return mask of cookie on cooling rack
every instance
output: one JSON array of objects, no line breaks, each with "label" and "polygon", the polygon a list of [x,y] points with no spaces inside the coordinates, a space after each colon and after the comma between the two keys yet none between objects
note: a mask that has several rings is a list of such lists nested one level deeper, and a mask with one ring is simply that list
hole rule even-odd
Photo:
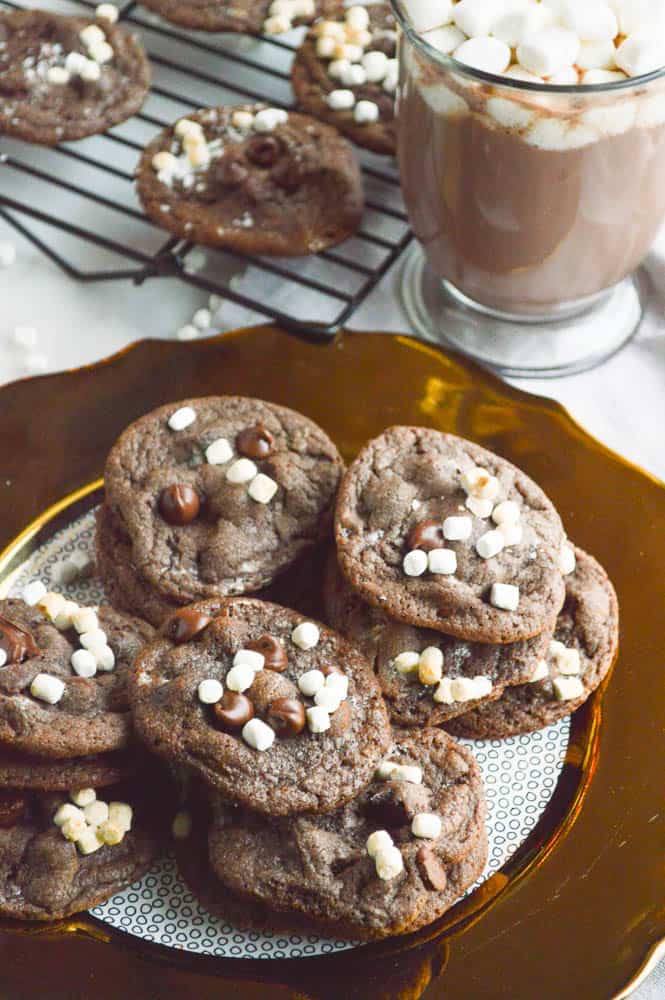
[{"label": "cookie on cooling rack", "polygon": [[[144,50],[137,38],[105,17],[63,16],[40,10],[0,11],[0,132],[29,142],[47,145],[78,139],[105,131],[130,117],[140,109],[146,97],[150,83],[150,67]],[[103,5],[101,11],[106,12],[110,5]]]},{"label": "cookie on cooling rack", "polygon": [[186,28],[212,32],[230,32],[254,35],[283,33],[298,25],[309,24],[317,17],[326,17],[337,12],[341,5],[339,0],[247,0],[243,4],[220,0],[141,0],[143,5],[169,21]]},{"label": "cookie on cooling rack", "polygon": [[243,105],[198,111],[163,132],[146,147],[137,169],[137,191],[146,213],[165,229],[201,244],[256,254],[298,256],[317,253],[350,237],[360,225],[364,202],[361,175],[351,147],[334,129],[306,116],[263,105]]},{"label": "cookie on cooling rack", "polygon": [[366,7],[352,7],[339,14],[336,19],[324,19],[316,23],[297,52],[292,68],[292,81],[298,104],[302,110],[332,125],[358,145],[380,154],[395,155],[396,146],[395,93],[397,87],[398,73],[396,54],[396,23],[388,4],[372,4]]}]

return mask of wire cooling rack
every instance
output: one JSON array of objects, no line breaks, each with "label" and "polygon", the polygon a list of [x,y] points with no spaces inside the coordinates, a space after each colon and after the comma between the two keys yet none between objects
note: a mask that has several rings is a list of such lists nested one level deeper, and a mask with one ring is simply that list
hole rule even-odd
[{"label": "wire cooling rack", "polygon": [[[396,167],[391,159],[359,151],[365,181],[366,209],[361,229],[338,247],[304,259],[270,258],[206,249],[204,254],[190,242],[165,234],[141,212],[134,190],[133,173],[142,148],[159,130],[197,107],[256,100],[287,108],[294,107],[289,75],[293,54],[305,32],[300,28],[278,38],[188,32],[163,21],[133,1],[120,6],[120,20],[142,37],[153,66],[153,86],[141,113],[105,134],[47,149],[0,137],[0,215],[72,277],[84,282],[131,279],[139,285],[149,278],[172,276],[270,318],[287,327],[321,336],[332,335],[354,312],[408,245],[411,237],[401,197]],[[93,12],[96,2],[43,0],[39,4],[0,2],[0,10],[37,6],[61,13]],[[248,288],[262,288],[261,299],[252,296]],[[252,268],[252,281],[237,281]]]}]

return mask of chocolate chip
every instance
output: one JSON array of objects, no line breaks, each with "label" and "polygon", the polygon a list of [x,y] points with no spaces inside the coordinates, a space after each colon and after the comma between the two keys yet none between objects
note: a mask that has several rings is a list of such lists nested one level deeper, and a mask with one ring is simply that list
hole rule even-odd
[{"label": "chocolate chip", "polygon": [[0,827],[5,828],[13,826],[19,821],[25,812],[27,807],[27,798],[22,794],[12,791],[4,790],[0,792]]},{"label": "chocolate chip", "polygon": [[9,618],[2,616],[0,620],[0,649],[5,651],[7,664],[20,663],[26,659],[40,654],[40,650],[30,630]]},{"label": "chocolate chip", "polygon": [[245,147],[245,154],[249,160],[257,165],[265,167],[270,167],[274,165],[281,154],[283,147],[282,143],[274,136],[256,136],[248,141]]},{"label": "chocolate chip", "polygon": [[235,188],[241,186],[245,181],[249,175],[249,171],[239,160],[231,158],[226,158],[221,160],[215,169],[215,178],[221,186],[228,188]]},{"label": "chocolate chip", "polygon": [[254,707],[252,701],[243,694],[226,690],[221,700],[213,705],[213,711],[216,719],[222,726],[233,729],[242,727],[248,721],[254,717]]},{"label": "chocolate chip", "polygon": [[264,668],[272,670],[281,673],[287,669],[288,663],[288,659],[286,651],[282,642],[278,639],[268,634],[264,634],[257,639],[247,643],[246,648],[261,653],[264,657]]},{"label": "chocolate chip", "polygon": [[431,520],[426,520],[416,524],[409,533],[407,540],[407,546],[408,550],[419,549],[426,551],[444,547],[444,540],[442,522]]},{"label": "chocolate chip", "polygon": [[421,846],[416,855],[416,863],[422,879],[425,884],[429,889],[437,891],[442,891],[446,888],[447,882],[447,874],[445,869],[430,847],[426,846]]},{"label": "chocolate chip", "polygon": [[159,499],[159,509],[162,517],[168,524],[181,526],[190,523],[198,516],[200,508],[199,497],[193,488],[184,484],[173,484],[163,490]]},{"label": "chocolate chip", "polygon": [[275,730],[279,738],[290,738],[296,736],[303,730],[305,723],[305,706],[299,699],[281,698],[272,702],[269,706],[266,718],[267,723]]},{"label": "chocolate chip", "polygon": [[244,430],[239,433],[236,438],[236,449],[240,454],[253,459],[264,459],[273,453],[274,438],[270,431],[260,423],[250,428]]},{"label": "chocolate chip", "polygon": [[168,618],[162,629],[164,635],[177,644],[188,642],[203,631],[211,621],[211,617],[198,611],[194,608],[184,608],[177,611]]}]

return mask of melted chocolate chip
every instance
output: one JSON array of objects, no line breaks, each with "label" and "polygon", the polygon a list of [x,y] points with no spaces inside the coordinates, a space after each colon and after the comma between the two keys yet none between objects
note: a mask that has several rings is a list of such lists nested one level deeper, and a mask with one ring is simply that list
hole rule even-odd
[{"label": "melted chocolate chip", "polygon": [[14,826],[21,818],[24,814],[27,808],[27,800],[26,796],[20,793],[7,790],[2,790],[0,793],[0,828],[6,828]]},{"label": "melted chocolate chip", "polygon": [[421,846],[416,855],[416,863],[422,879],[425,884],[429,889],[437,891],[442,891],[446,888],[447,882],[447,875],[444,867],[429,846]]},{"label": "melted chocolate chip", "polygon": [[268,135],[266,136],[256,136],[249,140],[245,147],[245,155],[251,162],[259,166],[266,167],[271,167],[276,163],[283,150],[283,144],[274,136]]},{"label": "melted chocolate chip", "polygon": [[30,630],[9,618],[2,616],[0,620],[0,649],[5,651],[7,664],[20,663],[26,659],[40,654],[40,650]]},{"label": "melted chocolate chip", "polygon": [[305,706],[299,699],[281,698],[272,702],[269,707],[266,718],[267,723],[271,726],[280,738],[291,738],[302,732],[305,724]]},{"label": "melted chocolate chip", "polygon": [[226,690],[221,700],[213,705],[213,710],[216,720],[225,728],[238,729],[254,717],[254,706],[251,700],[243,694]]},{"label": "melted chocolate chip", "polygon": [[254,459],[264,459],[271,455],[274,449],[274,437],[266,427],[259,423],[253,427],[245,429],[238,434],[236,438],[236,448],[239,453],[247,457]]},{"label": "melted chocolate chip", "polygon": [[407,546],[408,550],[419,549],[426,551],[444,547],[444,540],[442,522],[431,520],[426,520],[416,524],[409,533],[407,540]]},{"label": "melted chocolate chip", "polygon": [[264,668],[272,670],[281,673],[287,669],[288,663],[288,659],[286,651],[282,642],[278,639],[268,634],[264,634],[257,639],[252,641],[247,644],[246,648],[261,653],[264,657]]},{"label": "melted chocolate chip", "polygon": [[177,526],[185,525],[191,522],[198,516],[200,508],[199,497],[193,488],[184,484],[173,484],[163,490],[159,499],[159,508],[162,518],[169,524]]},{"label": "melted chocolate chip", "polygon": [[205,629],[212,619],[207,615],[200,612],[193,608],[183,608],[171,615],[163,627],[163,634],[177,644],[181,644],[191,640]]}]

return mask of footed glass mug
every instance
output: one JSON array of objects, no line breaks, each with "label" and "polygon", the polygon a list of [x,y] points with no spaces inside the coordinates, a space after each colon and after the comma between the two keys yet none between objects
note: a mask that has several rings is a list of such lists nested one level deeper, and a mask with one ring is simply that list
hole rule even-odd
[{"label": "footed glass mug", "polygon": [[593,86],[549,86],[481,72],[440,53],[411,29],[398,0],[393,0],[401,28],[398,100],[398,158],[403,192],[409,218],[420,245],[406,265],[403,289],[405,304],[417,328],[432,339],[444,340],[509,375],[553,375],[588,368],[613,353],[635,332],[642,315],[644,286],[635,273],[649,250],[665,216],[665,69],[646,76]]}]

